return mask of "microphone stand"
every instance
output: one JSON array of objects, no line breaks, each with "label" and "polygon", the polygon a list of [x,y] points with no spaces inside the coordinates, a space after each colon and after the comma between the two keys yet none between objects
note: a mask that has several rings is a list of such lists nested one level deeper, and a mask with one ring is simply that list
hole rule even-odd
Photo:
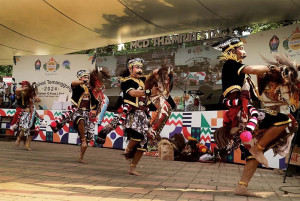
[{"label": "microphone stand", "polygon": [[186,86],[185,84],[184,89],[179,86],[175,83],[174,83],[176,87],[178,87],[180,89],[184,92],[183,105],[184,108],[183,111],[186,111],[185,103],[186,91]]},{"label": "microphone stand", "polygon": [[[283,183],[286,183],[286,179],[288,171],[289,165],[293,151],[294,148],[296,144],[296,140],[298,136],[297,136],[299,131],[297,130],[294,135],[293,140],[292,140],[290,149],[288,158],[288,162],[286,168],[284,176]],[[299,125],[300,121],[300,112],[298,109],[297,112],[295,116],[296,120],[298,123]]]},{"label": "microphone stand", "polygon": [[[186,84],[184,85],[184,89],[179,86],[175,83],[174,83],[176,87],[177,87],[183,91],[184,93],[183,103],[184,109],[183,111],[185,112],[186,110],[186,101],[185,100],[187,92],[186,89]],[[194,96],[192,94],[188,93],[190,95],[194,98]]]}]

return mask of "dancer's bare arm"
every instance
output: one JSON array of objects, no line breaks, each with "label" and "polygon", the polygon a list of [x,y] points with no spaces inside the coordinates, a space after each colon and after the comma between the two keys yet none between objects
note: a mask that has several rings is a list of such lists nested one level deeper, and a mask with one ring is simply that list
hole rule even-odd
[{"label": "dancer's bare arm", "polygon": [[[127,93],[131,96],[134,97],[141,97],[146,95],[144,90],[131,90]],[[158,87],[153,87],[151,90],[151,95],[155,95],[159,93],[160,92]],[[155,69],[153,72],[154,76],[155,75],[157,74],[159,69]]]},{"label": "dancer's bare arm", "polygon": [[74,87],[75,87],[81,84],[84,84],[86,82],[79,80],[74,80],[73,82],[72,80],[71,86]]},{"label": "dancer's bare arm", "polygon": [[[127,93],[131,96],[134,97],[141,97],[146,95],[145,92],[145,90],[133,90],[135,89],[131,90]],[[157,87],[153,87],[151,90],[151,95],[154,95],[159,93],[159,88]]]},{"label": "dancer's bare arm", "polygon": [[257,75],[262,74],[269,71],[269,68],[267,66],[263,65],[247,65],[246,68],[245,66],[241,72],[245,74],[255,74]]},{"label": "dancer's bare arm", "polygon": [[25,88],[17,88],[15,92],[17,97],[19,98],[20,96],[21,91],[25,91]]}]

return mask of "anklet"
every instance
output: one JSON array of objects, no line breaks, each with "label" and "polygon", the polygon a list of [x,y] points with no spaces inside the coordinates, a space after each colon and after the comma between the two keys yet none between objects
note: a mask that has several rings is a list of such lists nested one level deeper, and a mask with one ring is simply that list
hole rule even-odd
[{"label": "anklet", "polygon": [[240,181],[239,180],[238,184],[246,187],[248,186],[248,184],[244,182]]},{"label": "anklet", "polygon": [[264,148],[257,143],[256,144],[258,148],[258,149],[262,150],[266,149]]},{"label": "anklet", "polygon": [[130,166],[132,167],[136,167],[136,164],[132,164],[131,162]]}]

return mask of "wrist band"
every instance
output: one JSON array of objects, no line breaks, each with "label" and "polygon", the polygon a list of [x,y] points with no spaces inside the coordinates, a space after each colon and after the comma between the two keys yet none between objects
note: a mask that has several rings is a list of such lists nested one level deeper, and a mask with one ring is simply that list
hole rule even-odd
[{"label": "wrist band", "polygon": [[149,89],[145,90],[145,94],[146,96],[150,96],[151,95],[151,91],[152,90]]}]

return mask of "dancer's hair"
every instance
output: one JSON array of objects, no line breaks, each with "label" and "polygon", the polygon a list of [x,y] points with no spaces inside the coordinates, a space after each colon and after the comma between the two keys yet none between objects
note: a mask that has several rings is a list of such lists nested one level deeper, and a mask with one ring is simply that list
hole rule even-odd
[{"label": "dancer's hair", "polygon": [[90,85],[92,89],[96,87],[96,82],[99,81],[101,83],[103,83],[104,80],[107,80],[111,78],[111,76],[109,70],[105,67],[97,67],[97,68],[91,71],[90,74]]}]

